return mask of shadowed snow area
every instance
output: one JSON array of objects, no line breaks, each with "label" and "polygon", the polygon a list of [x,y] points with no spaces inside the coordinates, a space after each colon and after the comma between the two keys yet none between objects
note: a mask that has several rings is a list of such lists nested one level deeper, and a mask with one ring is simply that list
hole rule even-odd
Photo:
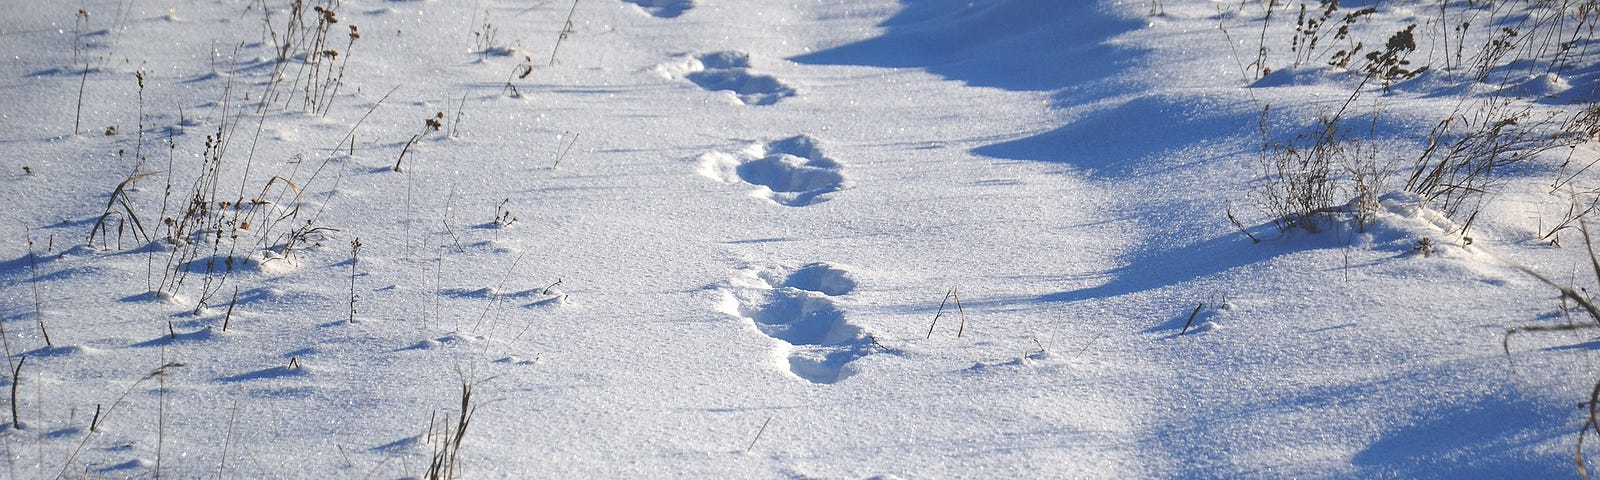
[{"label": "shadowed snow area", "polygon": [[[1225,102],[1207,98],[1193,98],[1156,94],[1119,100],[1087,110],[1072,121],[1056,129],[1023,138],[979,147],[973,150],[975,154],[1010,159],[1051,162],[1067,164],[1101,177],[1126,178],[1145,168],[1164,168],[1150,164],[1178,150],[1194,148],[1197,144],[1211,146],[1227,153],[1235,153],[1249,147],[1237,144],[1238,137],[1252,134],[1259,111],[1249,111],[1253,106],[1243,101]],[[1165,126],[1161,128],[1151,128],[1157,122]]]},{"label": "shadowed snow area", "polygon": [[900,11],[878,25],[884,33],[868,39],[792,58],[797,62],[807,64],[858,65],[899,68],[914,67],[977,87],[1047,91],[1065,88],[1072,90],[1090,88],[1107,81],[1128,82],[1126,78],[1116,77],[1141,61],[1139,47],[1108,42],[1113,36],[1139,27],[1139,21],[1107,12],[1109,8],[1096,2],[1044,0],[902,0]]}]

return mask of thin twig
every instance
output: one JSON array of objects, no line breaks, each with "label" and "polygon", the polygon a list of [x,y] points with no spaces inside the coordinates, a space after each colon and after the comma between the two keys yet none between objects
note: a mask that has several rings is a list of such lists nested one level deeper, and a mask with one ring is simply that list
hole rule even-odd
[{"label": "thin twig", "polygon": [[1239,230],[1242,233],[1252,240],[1253,243],[1259,244],[1262,241],[1248,231],[1241,221],[1234,215],[1230,208],[1225,210],[1226,216]]},{"label": "thin twig", "polygon": [[553,67],[556,61],[556,55],[561,44],[573,30],[572,18],[575,12],[579,0],[574,0],[573,4],[565,21],[563,28],[553,49],[548,65]]},{"label": "thin twig", "polygon": [[950,293],[954,291],[952,290],[947,292],[939,307],[937,312],[930,325],[926,338],[931,340],[931,336],[936,326],[938,321],[942,315],[945,307],[950,298]]},{"label": "thin twig", "polygon": [[769,416],[767,420],[763,424],[758,431],[757,435],[753,438],[751,442],[747,447],[746,453],[749,453],[762,435],[767,427],[770,423],[772,419],[772,416]]},{"label": "thin twig", "polygon": [[17,393],[20,382],[20,372],[24,364],[27,357],[23,354],[19,359],[13,371],[11,387],[11,396],[10,400],[12,415],[12,424],[14,429],[21,430],[20,418],[18,414],[18,410]]},{"label": "thin twig", "polygon": [[1201,310],[1205,304],[1201,303],[1195,307],[1179,334],[1180,335],[1186,334],[1186,333]]},{"label": "thin twig", "polygon": [[572,138],[559,153],[551,168],[556,169],[577,141],[580,133],[574,133]]},{"label": "thin twig", "polygon": [[951,287],[951,296],[954,300],[959,313],[960,321],[958,329],[958,334],[957,338],[961,338],[963,336],[966,319],[960,298],[958,292],[957,287]]}]

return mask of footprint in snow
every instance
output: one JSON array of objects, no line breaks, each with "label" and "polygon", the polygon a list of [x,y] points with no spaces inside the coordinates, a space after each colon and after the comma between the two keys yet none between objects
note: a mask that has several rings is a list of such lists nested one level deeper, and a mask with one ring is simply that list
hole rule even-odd
[{"label": "footprint in snow", "polygon": [[667,78],[687,80],[709,91],[728,91],[745,105],[772,105],[782,99],[796,95],[796,90],[772,76],[752,71],[749,54],[736,51],[725,51],[697,55],[658,66],[657,71]]},{"label": "footprint in snow", "polygon": [[691,0],[623,0],[624,2],[636,5],[641,9],[653,16],[659,18],[675,18],[681,15],[688,10],[694,8],[695,2]]},{"label": "footprint in snow", "polygon": [[828,263],[812,263],[791,272],[763,275],[759,270],[748,270],[732,281],[724,312],[750,322],[762,333],[785,343],[780,352],[792,374],[814,383],[831,384],[850,376],[847,364],[871,352],[872,342],[862,328],[849,322],[844,312],[838,308],[835,297],[850,294],[857,285],[845,270]]},{"label": "footprint in snow", "polygon": [[803,135],[781,140],[752,145],[738,153],[714,152],[701,155],[699,170],[702,175],[729,183],[745,183],[762,187],[753,194],[786,206],[807,206],[824,200],[820,196],[846,188],[846,180],[842,172],[842,164],[826,156],[817,148],[815,139]]}]

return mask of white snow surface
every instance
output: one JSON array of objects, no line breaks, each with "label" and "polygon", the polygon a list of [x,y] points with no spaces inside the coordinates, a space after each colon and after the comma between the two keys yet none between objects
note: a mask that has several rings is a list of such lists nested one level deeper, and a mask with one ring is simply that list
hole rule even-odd
[{"label": "white snow surface", "polygon": [[[1308,124],[1359,87],[1386,105],[1374,128],[1417,142],[1457,101],[1443,75],[1428,74],[1383,90],[1332,67],[1284,68],[1257,81],[1241,69],[1254,53],[1261,2],[1170,1],[1153,17],[1146,2],[1023,0],[820,0],[340,1],[326,47],[340,53],[320,76],[342,75],[320,111],[308,111],[304,58],[275,73],[291,1],[90,0],[8,3],[0,21],[0,228],[7,399],[3,472],[10,478],[425,478],[445,428],[461,415],[463,384],[472,386],[471,420],[454,461],[463,478],[1541,478],[1576,476],[1573,454],[1597,372],[1593,331],[1506,335],[1507,328],[1567,323],[1556,291],[1509,265],[1513,260],[1575,286],[1594,286],[1575,227],[1556,248],[1540,238],[1568,205],[1548,189],[1560,157],[1507,173],[1464,239],[1460,222],[1399,191],[1407,172],[1395,174],[1371,224],[1282,233],[1255,204],[1261,106],[1271,104],[1275,121]],[[1582,72],[1513,82],[1536,96],[1581,99],[1594,80]],[[1429,2],[1372,3],[1374,32],[1427,20]],[[167,241],[198,191],[222,223]],[[1229,210],[1262,242],[1254,243],[1226,218]]]}]

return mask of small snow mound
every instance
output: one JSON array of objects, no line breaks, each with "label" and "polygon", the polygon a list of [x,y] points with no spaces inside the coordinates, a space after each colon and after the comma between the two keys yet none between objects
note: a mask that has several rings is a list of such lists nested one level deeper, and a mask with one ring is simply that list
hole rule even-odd
[{"label": "small snow mound", "polygon": [[99,469],[98,472],[102,473],[125,472],[152,470],[156,464],[152,461],[140,458],[127,461]]},{"label": "small snow mound", "polygon": [[738,317],[742,316],[740,300],[738,296],[731,291],[723,289],[718,289],[717,294],[718,299],[715,303],[714,311],[734,317]]},{"label": "small snow mound", "polygon": [[1540,75],[1534,76],[1524,81],[1501,90],[1497,95],[1532,97],[1556,97],[1573,88],[1566,80],[1556,73],[1547,73]]},{"label": "small snow mound", "polygon": [[1443,213],[1426,207],[1423,201],[1414,194],[1406,193],[1392,193],[1379,198],[1380,209],[1375,216],[1373,225],[1367,229],[1375,246],[1386,246],[1391,249],[1404,249],[1427,256],[1442,253],[1448,255],[1459,253],[1464,245],[1445,242],[1438,239],[1448,237],[1450,232],[1459,232],[1460,228]]},{"label": "small snow mound", "polygon": [[268,250],[245,255],[221,255],[194,260],[184,265],[192,273],[257,273],[278,274],[291,272],[297,265],[293,258],[273,251]]},{"label": "small snow mound", "polygon": [[494,360],[495,363],[509,364],[514,365],[533,365],[537,364],[537,359],[527,359],[517,356],[507,356]]},{"label": "small snow mound", "polygon": [[1026,365],[1021,357],[1001,362],[976,362],[971,366],[963,370],[964,373],[973,374],[978,374],[985,373],[991,370],[1021,367]]},{"label": "small snow mound", "polygon": [[219,378],[218,381],[226,383],[234,383],[307,376],[310,371],[297,359],[291,359],[291,363],[287,365],[271,367],[234,375]]},{"label": "small snow mound", "polygon": [[495,239],[493,240],[487,240],[473,243],[469,246],[474,249],[491,253],[502,254],[517,253],[518,249],[513,244],[501,240]]},{"label": "small snow mound", "polygon": [[85,256],[92,255],[98,252],[98,250],[88,245],[76,245],[62,252],[62,256]]},{"label": "small snow mound", "polygon": [[96,353],[96,350],[84,346],[76,345],[67,345],[65,346],[46,346],[27,353],[28,356],[49,357],[61,357],[87,355]]},{"label": "small snow mound", "polygon": [[624,2],[632,4],[636,6],[642,11],[652,16],[665,19],[677,17],[696,6],[695,2],[691,0],[623,0]]},{"label": "small snow mound", "polygon": [[454,288],[444,289],[440,292],[446,296],[461,298],[467,298],[490,299],[499,297],[503,294],[497,287],[490,286],[473,289],[467,288]]},{"label": "small snow mound", "polygon": [[401,450],[419,449],[425,446],[425,440],[419,435],[405,437],[385,444],[372,447],[370,451],[381,452],[391,452]]},{"label": "small snow mound", "polygon": [[125,302],[158,302],[164,305],[173,306],[194,305],[187,297],[169,292],[149,292],[132,295],[121,299]]},{"label": "small snow mound", "polygon": [[189,301],[186,297],[172,292],[161,291],[153,293],[155,299],[167,305],[176,305],[188,303]]},{"label": "small snow mound", "polygon": [[[1353,232],[1347,244],[1342,239],[1337,246],[1359,246],[1366,250],[1389,254],[1390,258],[1417,260],[1416,264],[1404,267],[1411,270],[1445,271],[1470,274],[1481,281],[1495,283],[1504,281],[1511,272],[1490,252],[1477,245],[1472,234],[1463,234],[1463,229],[1442,212],[1429,208],[1426,201],[1414,194],[1399,192],[1384,195],[1375,202],[1356,200],[1342,207],[1331,209],[1319,221],[1340,222],[1341,226],[1325,230]],[[1202,324],[1202,318],[1197,318],[1195,324]]]},{"label": "small snow mound", "polygon": [[518,52],[516,48],[507,46],[493,46],[485,49],[478,53],[490,56],[505,57],[515,56]]},{"label": "small snow mound", "polygon": [[1251,84],[1252,88],[1264,88],[1317,85],[1321,84],[1342,83],[1361,80],[1347,70],[1326,66],[1303,66],[1301,67],[1287,67],[1274,70]]},{"label": "small snow mound", "polygon": [[544,307],[558,307],[570,304],[569,298],[569,294],[556,290],[549,290],[541,295],[542,297],[528,304],[527,307],[531,308]]},{"label": "small snow mound", "polygon": [[173,331],[150,340],[132,345],[135,347],[147,347],[162,346],[178,342],[200,342],[212,340],[218,338],[219,334],[209,325],[198,330],[190,332],[180,333]]},{"label": "small snow mound", "polygon": [[408,350],[429,350],[439,348],[446,345],[458,343],[472,344],[484,341],[485,337],[480,336],[464,335],[460,333],[451,333],[437,338],[422,340],[405,349]]},{"label": "small snow mound", "polygon": [[969,375],[975,375],[1024,370],[1034,370],[1059,367],[1067,364],[1066,358],[1048,351],[1041,350],[1028,353],[1021,356],[1002,361],[984,362],[976,362],[971,366],[960,372]]}]

